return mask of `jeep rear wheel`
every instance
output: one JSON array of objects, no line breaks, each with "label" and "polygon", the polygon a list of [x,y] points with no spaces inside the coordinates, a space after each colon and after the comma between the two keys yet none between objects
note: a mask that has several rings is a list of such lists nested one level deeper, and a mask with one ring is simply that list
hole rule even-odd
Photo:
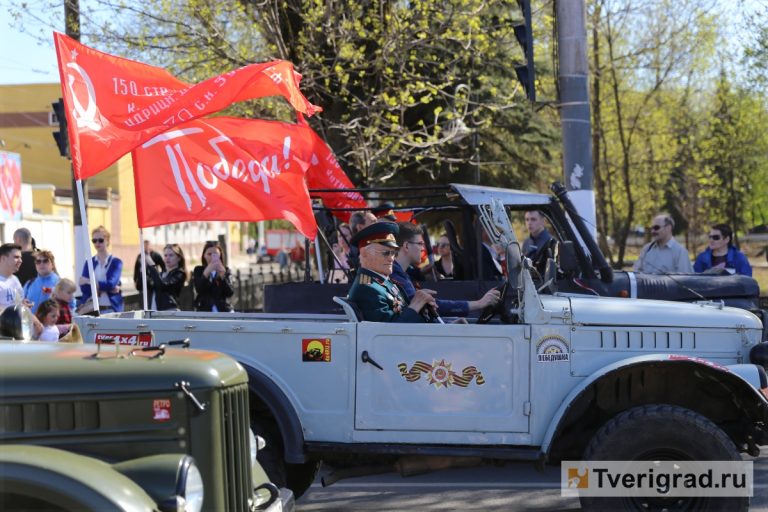
[{"label": "jeep rear wheel", "polygon": [[[693,411],[678,406],[653,404],[632,408],[611,419],[595,434],[584,453],[583,460],[627,461],[640,460],[742,461],[741,457],[733,442],[720,428],[707,418]],[[663,498],[643,497],[580,497],[582,508],[589,510],[640,510],[644,511],[661,510],[748,510],[749,498],[729,497],[717,498],[697,496],[693,497]]]}]

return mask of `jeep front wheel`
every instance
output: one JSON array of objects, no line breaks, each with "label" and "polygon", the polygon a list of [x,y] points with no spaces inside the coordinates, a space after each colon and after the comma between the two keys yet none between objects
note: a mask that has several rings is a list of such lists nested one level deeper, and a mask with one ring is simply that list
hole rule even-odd
[{"label": "jeep front wheel", "polygon": [[292,490],[296,499],[302,496],[312,484],[319,468],[319,461],[309,461],[299,464],[289,464],[284,461],[282,439],[276,424],[268,420],[252,418],[251,427],[255,434],[265,439],[266,446],[257,452],[257,459],[272,483],[279,487],[286,487]]},{"label": "jeep front wheel", "polygon": [[[611,461],[656,460],[741,461],[740,455],[731,439],[714,423],[700,414],[678,406],[653,404],[632,408],[614,417],[598,430],[582,456],[585,461],[598,460]],[[748,510],[749,498],[733,497],[714,498],[706,496],[665,498],[627,496],[618,498],[608,497],[580,497],[582,508],[589,510],[636,510],[641,511],[662,510]]]}]

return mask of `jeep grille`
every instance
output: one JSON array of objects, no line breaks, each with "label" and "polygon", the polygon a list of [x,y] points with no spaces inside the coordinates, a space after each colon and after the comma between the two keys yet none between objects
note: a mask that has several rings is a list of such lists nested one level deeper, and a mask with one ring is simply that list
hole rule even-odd
[{"label": "jeep grille", "polygon": [[223,389],[220,404],[224,425],[222,431],[224,450],[225,498],[227,511],[248,511],[248,499],[252,494],[252,480],[249,453],[249,438],[248,389],[246,384]]}]

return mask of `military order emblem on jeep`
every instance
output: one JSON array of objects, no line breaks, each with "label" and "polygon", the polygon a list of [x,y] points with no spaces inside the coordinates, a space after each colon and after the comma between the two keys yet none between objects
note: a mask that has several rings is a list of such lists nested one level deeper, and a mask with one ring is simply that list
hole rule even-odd
[{"label": "military order emblem on jeep", "polygon": [[566,340],[560,336],[554,335],[546,335],[537,345],[537,358],[538,362],[546,363],[555,362],[569,362],[569,348]]},{"label": "military order emblem on jeep", "polygon": [[481,372],[474,366],[469,366],[463,369],[461,375],[452,370],[452,364],[442,359],[439,361],[434,361],[432,365],[422,361],[416,361],[409,371],[406,363],[402,363],[398,364],[398,368],[402,376],[409,382],[413,382],[420,379],[423,372],[426,376],[430,384],[434,384],[436,388],[447,387],[454,385],[461,387],[468,387],[474,378],[477,385],[483,385],[485,381]]},{"label": "military order emblem on jeep", "polygon": [[302,339],[302,361],[307,362],[331,362],[331,338],[312,339]]}]

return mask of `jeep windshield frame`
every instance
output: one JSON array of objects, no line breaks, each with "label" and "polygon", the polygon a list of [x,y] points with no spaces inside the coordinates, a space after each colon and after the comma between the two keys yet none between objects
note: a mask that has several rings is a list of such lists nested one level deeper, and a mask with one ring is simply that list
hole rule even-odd
[{"label": "jeep windshield frame", "polygon": [[[554,195],[488,186],[452,183],[447,185],[408,187],[387,187],[344,189],[310,189],[310,196],[316,199],[318,193],[340,193],[357,192],[367,199],[394,202],[394,211],[410,211],[414,219],[421,221],[437,212],[458,212],[461,217],[461,236],[465,253],[474,255],[472,268],[468,267],[465,280],[478,279],[481,274],[480,263],[481,239],[478,234],[482,228],[478,220],[478,206],[490,204],[492,199],[499,199],[509,212],[540,210],[547,218],[556,236],[560,241],[572,241],[581,277],[591,279],[599,277],[607,283],[612,277],[612,271],[583,220],[575,211],[561,184],[552,184]],[[337,209],[314,205],[315,212],[351,211],[356,209]],[[435,227],[438,223],[427,221],[427,227]]]}]

